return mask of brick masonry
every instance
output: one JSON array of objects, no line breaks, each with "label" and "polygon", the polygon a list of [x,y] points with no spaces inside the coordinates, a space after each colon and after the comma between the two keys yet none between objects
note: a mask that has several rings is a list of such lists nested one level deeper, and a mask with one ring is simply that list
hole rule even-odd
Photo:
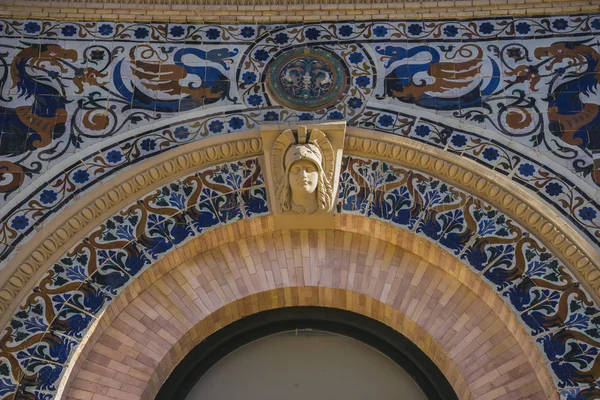
[{"label": "brick masonry", "polygon": [[86,21],[103,20],[121,21],[194,23],[203,22],[305,22],[347,20],[423,19],[488,17],[513,15],[518,16],[530,16],[585,13],[592,13],[600,11],[600,4],[594,0],[560,0],[551,2],[543,0],[475,0],[345,4],[239,5],[232,4],[223,6],[191,4],[132,4],[124,2],[95,3],[60,1],[47,2],[10,0],[0,3],[0,17],[13,18],[30,18],[50,20],[82,20]]},{"label": "brick masonry", "polygon": [[[223,326],[245,316],[259,311],[288,306],[314,305],[346,309],[381,321],[399,331],[419,346],[440,367],[462,399],[537,399],[558,398],[536,348],[504,304],[479,278],[443,251],[408,232],[400,232],[383,223],[352,216],[338,217],[339,230],[299,231],[270,231],[268,217],[238,223],[213,231],[182,246],[151,267],[110,306],[100,320],[72,371],[66,398],[81,400],[128,399],[152,399],[172,369],[200,341]],[[370,237],[352,231],[373,232]]]}]

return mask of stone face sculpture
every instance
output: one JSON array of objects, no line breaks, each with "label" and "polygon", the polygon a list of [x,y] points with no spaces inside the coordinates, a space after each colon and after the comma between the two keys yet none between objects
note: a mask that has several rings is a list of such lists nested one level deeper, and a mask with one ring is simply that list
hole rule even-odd
[{"label": "stone face sculpture", "polygon": [[277,139],[273,147],[271,158],[273,169],[273,174],[277,188],[277,195],[283,212],[291,211],[300,214],[311,214],[317,211],[330,212],[333,201],[332,181],[334,166],[334,154],[331,144],[323,132],[313,129],[308,135],[306,126],[299,126],[296,134],[291,130],[284,131]]}]

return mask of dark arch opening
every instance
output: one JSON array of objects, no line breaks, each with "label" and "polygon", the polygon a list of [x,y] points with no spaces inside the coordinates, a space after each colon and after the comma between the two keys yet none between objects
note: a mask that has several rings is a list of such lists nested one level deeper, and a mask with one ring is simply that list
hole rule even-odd
[{"label": "dark arch opening", "polygon": [[[313,329],[343,335],[359,341],[383,353],[408,373],[415,381],[429,400],[458,400],[458,397],[444,375],[428,356],[406,337],[383,323],[353,312],[333,308],[307,306],[303,307],[289,307],[260,312],[231,323],[208,337],[199,344],[177,365],[156,396],[156,400],[184,400],[198,380],[216,363],[235,350],[251,342],[275,334],[300,329]],[[400,392],[397,397],[403,398]]]}]

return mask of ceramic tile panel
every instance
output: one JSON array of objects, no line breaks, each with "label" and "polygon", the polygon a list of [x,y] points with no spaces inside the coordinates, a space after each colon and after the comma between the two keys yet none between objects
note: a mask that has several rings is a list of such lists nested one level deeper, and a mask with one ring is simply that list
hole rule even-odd
[{"label": "ceramic tile panel", "polygon": [[[88,191],[135,164],[188,143],[281,122],[347,121],[347,125],[405,137],[472,160],[512,180],[546,203],[595,248],[600,251],[600,88],[598,75],[600,15],[567,15],[551,17],[423,21],[347,21],[289,24],[207,24],[90,22],[0,19],[0,269],[42,227]],[[143,270],[181,243],[216,226],[268,213],[267,192],[256,158],[210,167],[166,185],[111,217],[57,261],[26,299],[22,311],[15,314],[1,339],[10,351],[0,354],[0,397],[52,398],[68,358],[98,314]],[[593,370],[599,348],[597,308],[565,267],[530,233],[490,205],[428,175],[376,160],[344,157],[336,210],[386,221],[437,243],[482,276],[517,314],[544,354],[564,400],[596,396],[598,377]]]},{"label": "ceramic tile panel", "polygon": [[58,380],[89,328],[112,300],[147,267],[178,245],[212,228],[246,218],[265,215],[269,212],[260,164],[255,157],[209,167],[165,185],[116,213],[105,221],[58,260],[42,278],[21,306],[2,334],[3,351],[0,357],[0,397],[5,398],[9,395],[36,396],[41,393],[51,399],[56,392]]},{"label": "ceramic tile panel", "polygon": [[[599,15],[553,17],[480,19],[471,21],[381,21],[284,24],[209,24],[81,22],[0,19],[0,150],[0,202],[4,205],[0,223],[0,266],[5,265],[16,247],[25,242],[35,225],[43,224],[79,194],[115,173],[166,150],[210,136],[252,129],[267,123],[345,120],[352,126],[397,134],[472,158],[484,166],[511,177],[537,193],[598,249],[600,240],[598,113],[599,101],[595,68],[598,55]],[[303,103],[295,106],[284,99],[302,92]],[[335,101],[320,105],[319,98],[329,96]],[[271,83],[281,78],[284,84],[277,88]]]},{"label": "ceramic tile panel", "polygon": [[593,368],[600,353],[600,310],[569,270],[531,233],[491,205],[431,176],[378,160],[345,155],[342,166],[341,185],[337,208],[338,212],[361,215],[381,220],[403,229],[409,230],[440,246],[455,256],[490,285],[516,314],[543,354],[559,388],[576,388],[595,384],[600,377]]}]

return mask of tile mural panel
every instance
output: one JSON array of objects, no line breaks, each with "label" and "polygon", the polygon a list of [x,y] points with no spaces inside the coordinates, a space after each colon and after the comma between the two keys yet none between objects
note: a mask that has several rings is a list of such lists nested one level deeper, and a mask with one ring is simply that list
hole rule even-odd
[{"label": "tile mural panel", "polygon": [[38,227],[80,194],[115,172],[168,149],[210,136],[254,128],[263,124],[282,122],[346,120],[350,125],[399,134],[466,156],[507,176],[538,194],[598,249],[600,245],[600,95],[598,91],[600,15],[579,15],[547,18],[505,18],[465,21],[386,21],[297,24],[149,24],[114,22],[69,22],[0,19],[0,207],[0,268]]},{"label": "tile mural panel", "polygon": [[[208,167],[164,185],[108,218],[54,263],[20,305],[0,337],[0,398],[52,399],[56,393],[61,379],[75,352],[92,324],[121,291],[155,261],[186,241],[216,227],[242,219],[269,214],[266,189],[257,157]],[[377,219],[412,232],[440,246],[458,259],[490,285],[514,312],[543,355],[563,399],[596,398],[600,376],[595,366],[600,354],[600,309],[565,266],[530,232],[490,204],[432,176],[383,161],[346,155],[342,161],[337,211]]]},{"label": "tile mural panel", "polygon": [[[167,150],[209,137],[258,128],[269,123],[346,120],[348,125],[403,136],[470,159],[522,185],[555,210],[594,247],[600,252],[600,14],[550,17],[425,21],[326,22],[310,24],[209,24],[81,22],[0,19],[0,270],[33,233],[79,196],[120,171]],[[244,218],[268,214],[265,185],[256,158],[218,165],[168,184],[111,217],[59,260],[38,283],[0,337],[0,398],[52,399],[67,363],[91,324],[120,291],[154,261],[179,244],[215,227]],[[483,277],[513,309],[543,353],[563,399],[600,398],[596,363],[600,347],[600,311],[566,268],[533,235],[488,204],[429,176],[376,160],[345,157],[341,178],[338,211],[387,221],[439,244]]]}]

